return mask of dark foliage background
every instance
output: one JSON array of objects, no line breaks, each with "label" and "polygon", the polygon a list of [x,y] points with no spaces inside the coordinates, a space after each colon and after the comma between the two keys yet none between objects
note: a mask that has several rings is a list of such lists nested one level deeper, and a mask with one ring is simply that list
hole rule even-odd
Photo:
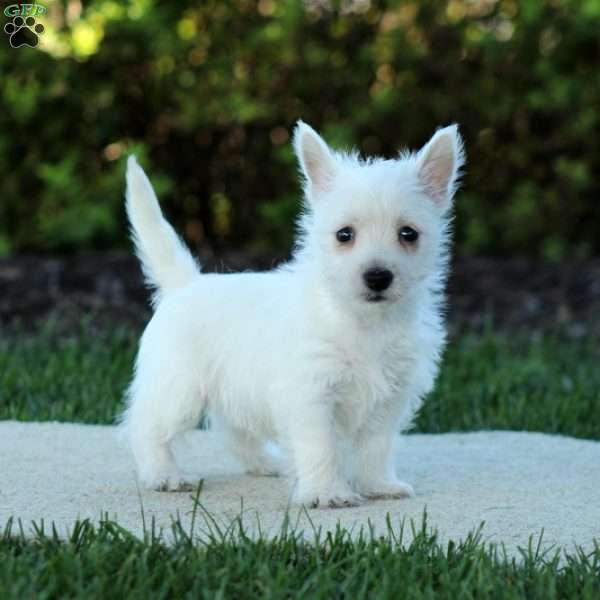
[{"label": "dark foliage background", "polygon": [[466,141],[468,168],[457,206],[456,228],[459,251],[468,254],[520,254],[555,259],[589,256],[600,253],[600,3],[596,0],[459,0],[443,1],[213,0],[172,2],[95,0],[88,2],[48,0],[40,48],[11,48],[6,37],[0,45],[0,252],[98,250],[126,247],[127,236],[122,204],[124,159],[135,151],[153,177],[167,213],[193,247],[286,253],[291,239],[291,224],[300,199],[289,135],[297,118],[310,122],[335,146],[357,145],[363,153],[391,156],[401,147],[419,148],[439,125],[458,121]]}]

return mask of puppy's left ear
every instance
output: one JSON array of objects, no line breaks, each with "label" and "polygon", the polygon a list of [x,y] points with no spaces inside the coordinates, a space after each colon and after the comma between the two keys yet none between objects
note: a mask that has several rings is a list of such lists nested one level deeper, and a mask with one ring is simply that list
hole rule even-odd
[{"label": "puppy's left ear", "polygon": [[423,190],[439,207],[443,211],[447,210],[451,204],[453,196],[458,186],[460,175],[460,170],[464,163],[465,157],[462,140],[458,131],[458,126],[454,124],[437,131],[426,145],[420,151],[417,156],[418,179]]},{"label": "puppy's left ear", "polygon": [[307,195],[311,200],[316,196],[329,190],[337,170],[335,158],[325,141],[320,137],[314,129],[302,121],[298,121],[295,129],[293,141],[295,152],[307,184]]}]

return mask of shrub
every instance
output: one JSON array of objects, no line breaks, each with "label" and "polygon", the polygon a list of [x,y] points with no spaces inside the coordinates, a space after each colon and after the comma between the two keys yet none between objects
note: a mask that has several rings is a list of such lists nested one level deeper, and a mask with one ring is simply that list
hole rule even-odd
[{"label": "shrub", "polygon": [[0,139],[0,252],[117,248],[127,243],[122,203],[124,157],[134,150],[155,180],[166,212],[193,245],[285,252],[291,239],[290,225],[299,205],[299,187],[288,137],[297,118],[311,122],[333,145],[357,145],[363,153],[393,156],[402,146],[419,147],[439,125],[458,121],[466,140],[468,163],[464,189],[458,198],[456,227],[459,250],[468,253],[514,253],[548,257],[587,256],[600,252],[600,206],[598,195],[600,120],[600,8],[596,0],[389,1],[263,0],[155,2],[94,0],[77,15],[63,3],[49,4],[41,48],[11,48],[4,42],[0,51],[1,134]]}]

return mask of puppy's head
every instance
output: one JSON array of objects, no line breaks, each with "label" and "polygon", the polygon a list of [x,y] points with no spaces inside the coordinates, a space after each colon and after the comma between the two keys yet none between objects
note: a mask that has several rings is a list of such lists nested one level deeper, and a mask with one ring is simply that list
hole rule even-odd
[{"label": "puppy's head", "polygon": [[404,153],[394,160],[372,159],[361,161],[356,154],[344,154],[332,151],[320,136],[308,125],[299,122],[295,130],[294,145],[304,180],[306,211],[301,223],[303,252],[316,262],[330,291],[343,302],[383,308],[398,302],[425,283],[436,281],[443,272],[448,217],[464,158],[461,140],[456,124],[439,130],[418,153]]}]

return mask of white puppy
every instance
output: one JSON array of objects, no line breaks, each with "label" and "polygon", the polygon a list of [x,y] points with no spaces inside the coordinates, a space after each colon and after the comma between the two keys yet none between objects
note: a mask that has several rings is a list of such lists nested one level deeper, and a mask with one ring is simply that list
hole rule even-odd
[{"label": "white puppy", "polygon": [[209,414],[227,432],[231,447],[250,472],[267,474],[277,469],[265,445],[273,440],[284,450],[296,502],[313,506],[349,506],[367,497],[400,497],[413,495],[412,487],[396,478],[393,445],[399,431],[409,424],[424,395],[432,389],[445,337],[440,311],[441,293],[445,277],[449,211],[463,159],[462,145],[456,125],[439,130],[418,154],[403,153],[397,160],[360,160],[356,154],[334,153],[312,128],[300,121],[295,131],[294,146],[305,182],[305,205],[293,260],[267,273],[203,274],[185,246],[163,217],[149,181],[133,157],[129,158],[127,177],[127,208],[137,252],[149,284],[155,288],[154,303],[156,310],[143,335],[123,422],[144,485],[160,490],[186,489],[197,478],[184,476],[175,462],[170,443],[177,434],[195,428],[203,414]]}]

